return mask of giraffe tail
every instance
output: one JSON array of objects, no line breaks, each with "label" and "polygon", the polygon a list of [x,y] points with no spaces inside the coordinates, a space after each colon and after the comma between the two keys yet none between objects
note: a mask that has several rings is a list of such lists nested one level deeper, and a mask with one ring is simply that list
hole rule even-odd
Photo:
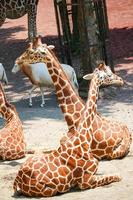
[{"label": "giraffe tail", "polygon": [[99,187],[102,186],[107,185],[114,182],[119,182],[122,178],[120,176],[116,175],[107,175],[99,176],[95,175],[94,177],[93,175],[93,180],[91,186],[91,188]]}]

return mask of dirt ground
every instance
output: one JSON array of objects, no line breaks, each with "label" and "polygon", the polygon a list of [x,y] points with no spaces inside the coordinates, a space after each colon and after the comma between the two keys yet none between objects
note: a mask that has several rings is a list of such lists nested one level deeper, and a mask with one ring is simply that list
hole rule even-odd
[{"label": "dirt ground", "polygon": [[[17,20],[7,20],[0,29],[0,61],[4,64],[9,81],[9,85],[5,87],[7,97],[16,107],[22,121],[27,145],[27,149],[52,149],[58,147],[60,137],[67,132],[67,127],[62,114],[58,106],[55,94],[48,89],[46,89],[45,94],[46,104],[44,108],[39,107],[41,100],[38,92],[34,95],[32,108],[28,108],[28,99],[27,92],[30,87],[29,81],[19,72],[16,76],[10,73],[15,59],[24,49],[27,43],[26,41],[27,35],[26,16]],[[123,0],[116,1],[112,0],[108,0],[107,3],[111,41],[111,47],[115,65],[115,70],[124,79],[126,83],[123,88],[113,90],[112,96],[109,95],[103,98],[98,101],[98,110],[105,116],[114,120],[120,121],[128,125],[129,129],[133,132],[133,65],[133,5],[132,0],[123,1]],[[110,185],[90,190],[81,191],[73,190],[67,193],[47,199],[54,200],[59,199],[63,200],[67,199],[72,200],[88,199],[95,200],[133,200],[133,144],[128,156],[121,160],[105,161],[100,162],[98,173],[103,174],[121,174],[122,180],[118,183],[114,183]],[[38,32],[45,36],[44,40],[49,43],[57,45],[57,33],[52,0],[44,1],[40,1],[38,11]],[[0,162],[0,200],[20,199],[24,200],[29,198],[22,196],[14,196],[12,187],[15,176],[20,166],[27,158],[8,162]],[[1,128],[3,125],[3,120],[0,120]],[[30,198],[34,200],[39,198]]]}]

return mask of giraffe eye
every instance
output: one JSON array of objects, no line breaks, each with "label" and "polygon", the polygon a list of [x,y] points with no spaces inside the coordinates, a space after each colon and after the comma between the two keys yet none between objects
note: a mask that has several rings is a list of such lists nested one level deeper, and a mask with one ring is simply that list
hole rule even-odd
[{"label": "giraffe eye", "polygon": [[33,52],[30,52],[29,55],[33,55]]},{"label": "giraffe eye", "polygon": [[46,52],[45,51],[41,51],[42,56],[43,55],[46,55]]},{"label": "giraffe eye", "polygon": [[100,78],[101,81],[103,78],[103,76],[98,77]]}]

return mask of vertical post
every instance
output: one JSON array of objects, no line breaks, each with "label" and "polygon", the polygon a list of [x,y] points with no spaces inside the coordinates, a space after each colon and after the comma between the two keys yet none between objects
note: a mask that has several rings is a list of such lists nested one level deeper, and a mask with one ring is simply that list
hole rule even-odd
[{"label": "vertical post", "polygon": [[85,16],[84,1],[82,0],[78,0],[78,20],[79,32],[80,48],[81,65],[81,67],[83,70],[84,75],[86,73],[91,73],[93,71],[92,68],[91,61],[91,57],[90,53],[88,37],[87,33],[87,29],[85,19],[86,21]]},{"label": "vertical post", "polygon": [[64,51],[62,41],[61,37],[62,39],[60,27],[59,16],[58,11],[57,2],[58,1],[54,0],[54,4],[55,14],[57,27],[58,35],[59,42],[61,53],[61,59],[64,64],[64,59],[65,55],[64,57]]},{"label": "vertical post", "polygon": [[63,35],[64,43],[64,47],[66,55],[67,63],[71,65],[72,65],[72,61],[71,48],[71,33],[69,23],[67,8],[66,0],[63,0],[58,3],[60,14],[62,27]]},{"label": "vertical post", "polygon": [[94,70],[97,64],[97,62],[101,57],[101,51],[100,53],[101,49],[100,44],[98,37],[98,28],[96,23],[96,19],[94,7],[94,2],[91,0],[83,0],[84,4],[84,9],[85,23],[87,24],[85,24],[87,32],[88,42],[89,47],[90,51],[91,65],[92,69]]},{"label": "vertical post", "polygon": [[114,72],[114,67],[112,55],[111,50],[111,48],[109,36],[109,29],[108,18],[107,11],[106,0],[103,0],[104,14],[105,18],[104,16],[105,21],[106,31],[106,38],[105,43],[106,41],[106,46],[107,46],[109,50],[108,51],[109,63],[112,71]]}]

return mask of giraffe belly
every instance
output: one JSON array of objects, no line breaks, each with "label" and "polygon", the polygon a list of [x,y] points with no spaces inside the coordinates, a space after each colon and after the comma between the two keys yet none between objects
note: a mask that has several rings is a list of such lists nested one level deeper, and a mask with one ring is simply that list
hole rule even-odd
[{"label": "giraffe belly", "polygon": [[12,19],[16,19],[21,17],[25,15],[26,13],[25,9],[20,9],[22,10],[18,9],[16,10],[7,10],[6,15],[7,18]]}]

